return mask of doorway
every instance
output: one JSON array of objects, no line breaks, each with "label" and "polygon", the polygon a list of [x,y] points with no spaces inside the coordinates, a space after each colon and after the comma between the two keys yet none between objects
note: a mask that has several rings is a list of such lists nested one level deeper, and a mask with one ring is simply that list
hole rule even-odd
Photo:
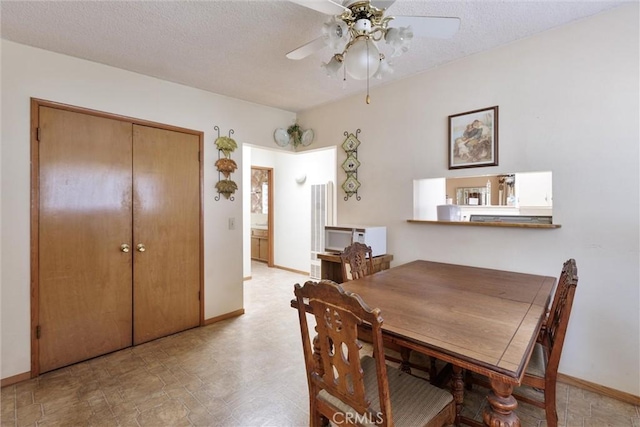
[{"label": "doorway", "polygon": [[251,259],[264,262],[270,267],[274,267],[274,224],[273,201],[274,197],[273,174],[273,168],[251,166],[251,210],[250,214],[251,222]]}]

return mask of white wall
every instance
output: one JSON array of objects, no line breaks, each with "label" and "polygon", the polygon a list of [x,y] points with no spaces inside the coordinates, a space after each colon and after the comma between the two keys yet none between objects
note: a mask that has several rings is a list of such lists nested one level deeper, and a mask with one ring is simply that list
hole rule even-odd
[{"label": "white wall", "polygon": [[[389,252],[394,254],[396,265],[418,258],[558,276],[563,262],[571,256],[577,260],[580,280],[559,370],[565,374],[640,396],[639,159],[639,56],[638,3],[630,5],[481,54],[460,60],[411,78],[372,90],[370,106],[358,96],[299,114],[299,123],[315,129],[320,144],[340,145],[343,131],[361,129],[358,157],[362,164],[359,170],[362,201],[337,199],[340,221],[387,224]],[[554,221],[563,225],[559,230],[547,230],[446,227],[406,223],[412,216],[413,179],[551,169],[554,182]],[[451,171],[447,169],[447,116],[499,104],[499,167]],[[338,165],[346,158],[341,149],[338,156]],[[340,184],[345,174],[338,174]]]},{"label": "white wall", "polygon": [[[218,125],[224,135],[232,127],[235,131],[234,137],[238,143],[265,144],[272,142],[273,129],[296,120],[293,113],[249,103],[110,67],[2,40],[2,75],[2,223],[1,320],[2,346],[1,377],[6,378],[30,370],[30,210],[30,123],[30,97],[34,97],[197,130],[204,131],[204,229],[205,319],[234,311],[243,307],[242,282],[242,178],[242,153],[240,149],[231,155],[240,168],[233,176],[240,187],[234,202],[224,199],[214,201],[217,173],[214,168],[217,152],[213,143],[216,136],[213,126]],[[236,230],[228,230],[228,220],[231,216],[236,219]]]},{"label": "white wall", "polygon": [[[329,181],[336,183],[336,147],[309,150],[302,152],[294,152],[277,149],[266,149],[255,147],[246,147],[244,162],[250,161],[250,165],[273,168],[274,226],[274,265],[306,272],[310,271],[311,223],[311,198],[310,185],[323,184]],[[246,222],[245,229],[244,277],[251,276],[249,224]],[[304,183],[298,184],[295,179],[302,174],[307,175]],[[248,215],[249,205],[248,203],[244,214]]]}]

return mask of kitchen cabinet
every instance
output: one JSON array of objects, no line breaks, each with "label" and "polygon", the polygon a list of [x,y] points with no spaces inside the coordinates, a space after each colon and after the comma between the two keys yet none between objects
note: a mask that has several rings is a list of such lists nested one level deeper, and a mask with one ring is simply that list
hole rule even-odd
[{"label": "kitchen cabinet", "polygon": [[258,229],[252,228],[251,233],[251,258],[257,260],[261,261],[268,262],[269,256],[269,245],[268,230],[264,229]]},{"label": "kitchen cabinet", "polygon": [[515,178],[516,194],[518,202],[518,206],[552,206],[552,176],[551,172],[530,172],[528,173],[516,173]]}]

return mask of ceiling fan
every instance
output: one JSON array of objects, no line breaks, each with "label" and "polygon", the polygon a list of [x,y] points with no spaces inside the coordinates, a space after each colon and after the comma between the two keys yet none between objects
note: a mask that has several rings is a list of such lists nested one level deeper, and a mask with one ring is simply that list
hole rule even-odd
[{"label": "ceiling fan", "polygon": [[[322,65],[329,77],[336,77],[344,64],[344,81],[347,75],[357,80],[367,80],[367,103],[371,102],[368,94],[369,78],[375,77],[380,79],[393,72],[393,59],[408,51],[413,36],[421,37],[450,38],[458,31],[460,19],[455,17],[409,16],[385,16],[386,11],[396,0],[344,0],[342,4],[329,0],[289,0],[289,1],[331,16],[322,29],[323,35],[307,43],[288,53],[286,57],[293,60],[300,60],[327,46],[337,51],[330,60]],[[378,43],[384,41],[392,50],[389,60],[380,50]]]}]

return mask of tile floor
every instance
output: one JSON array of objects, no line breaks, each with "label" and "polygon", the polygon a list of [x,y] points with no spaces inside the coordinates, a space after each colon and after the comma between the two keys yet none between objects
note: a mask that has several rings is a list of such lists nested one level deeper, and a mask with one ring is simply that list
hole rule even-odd
[{"label": "tile floor", "polygon": [[[37,378],[4,388],[1,392],[1,426],[74,426],[78,425],[117,426],[308,426],[308,410],[307,389],[296,312],[288,306],[293,294],[293,284],[306,282],[307,277],[277,269],[268,269],[263,263],[253,263],[253,279],[245,282],[245,315],[208,326],[191,330],[44,374]],[[562,427],[628,426],[640,427],[640,408],[561,384],[558,389],[559,422]],[[486,390],[477,387],[465,397],[465,414],[480,420]],[[522,403],[518,410],[524,427],[545,425],[543,411]]]}]

